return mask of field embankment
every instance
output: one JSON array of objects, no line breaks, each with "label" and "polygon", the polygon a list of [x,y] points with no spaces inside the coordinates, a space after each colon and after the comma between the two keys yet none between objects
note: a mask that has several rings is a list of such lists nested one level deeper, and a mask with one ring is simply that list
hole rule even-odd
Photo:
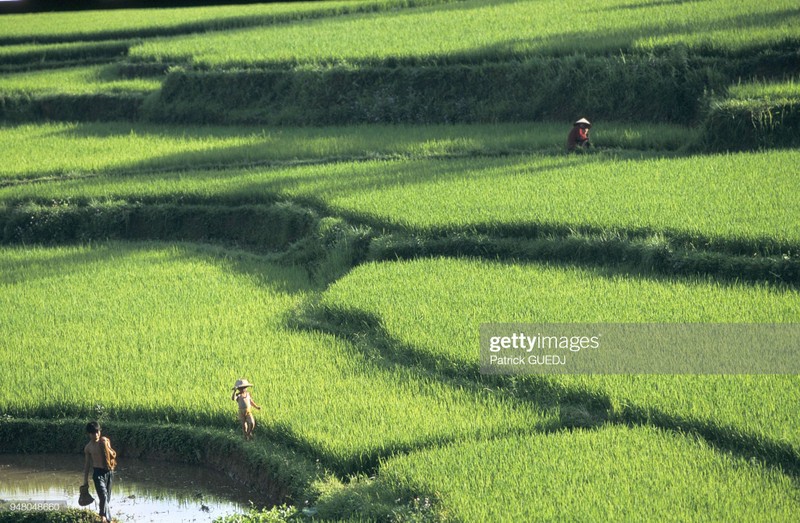
[{"label": "field embankment", "polygon": [[626,266],[632,269],[677,275],[706,274],[724,278],[797,284],[800,234],[792,217],[799,212],[791,204],[797,181],[792,168],[795,151],[765,153],[684,158],[628,157],[611,154],[567,158],[545,154],[432,159],[395,159],[228,170],[197,170],[54,179],[44,183],[12,183],[0,189],[5,243],[142,238],[201,240],[223,240],[266,250],[283,248],[305,237],[316,238],[314,222],[325,216],[340,219],[365,233],[357,259],[381,259],[437,255],[478,256]]}]

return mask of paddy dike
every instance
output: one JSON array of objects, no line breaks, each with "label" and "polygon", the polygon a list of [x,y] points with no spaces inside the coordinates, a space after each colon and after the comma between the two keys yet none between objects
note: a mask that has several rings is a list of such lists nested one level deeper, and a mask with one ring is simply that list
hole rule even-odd
[{"label": "paddy dike", "polygon": [[474,226],[436,230],[419,230],[356,214],[337,212],[312,199],[282,200],[272,201],[188,198],[181,203],[157,199],[117,200],[112,202],[82,201],[54,202],[20,201],[0,210],[0,243],[49,245],[114,240],[147,240],[216,243],[270,255],[274,261],[303,266],[320,282],[331,282],[361,262],[441,256],[469,257],[515,261],[546,261],[560,264],[623,268],[633,273],[655,274],[680,277],[701,275],[728,281],[770,282],[792,286],[800,285],[800,246],[771,239],[716,239],[675,231],[558,225],[538,223]]}]

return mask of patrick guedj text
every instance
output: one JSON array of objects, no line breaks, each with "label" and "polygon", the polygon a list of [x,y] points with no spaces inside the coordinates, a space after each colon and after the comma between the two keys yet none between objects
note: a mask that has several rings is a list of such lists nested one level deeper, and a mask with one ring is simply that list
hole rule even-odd
[{"label": "patrick guedj text", "polygon": [[[528,353],[535,351],[556,350],[560,351],[567,350],[574,353],[584,349],[597,349],[601,346],[599,336],[543,336],[539,334],[530,337],[523,333],[515,333],[510,336],[495,336],[490,338],[489,352],[497,353],[504,349],[509,350],[524,351]],[[567,359],[561,354],[536,354],[508,356],[502,356],[498,354],[491,354],[489,363],[493,365],[564,365]]]}]

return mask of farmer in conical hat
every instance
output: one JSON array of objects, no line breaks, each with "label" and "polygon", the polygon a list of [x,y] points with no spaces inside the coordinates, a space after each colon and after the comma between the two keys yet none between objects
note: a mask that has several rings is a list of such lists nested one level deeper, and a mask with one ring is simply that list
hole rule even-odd
[{"label": "farmer in conical hat", "polygon": [[567,138],[567,151],[570,152],[580,149],[582,150],[588,148],[590,144],[589,139],[589,130],[592,124],[585,118],[581,118],[575,122]]},{"label": "farmer in conical hat", "polygon": [[247,389],[253,385],[247,380],[244,378],[237,380],[233,388],[231,399],[237,401],[239,408],[239,419],[242,424],[243,431],[245,440],[249,440],[253,439],[253,433],[255,426],[255,420],[251,410],[251,406],[261,411],[261,407],[254,402],[248,390]]}]

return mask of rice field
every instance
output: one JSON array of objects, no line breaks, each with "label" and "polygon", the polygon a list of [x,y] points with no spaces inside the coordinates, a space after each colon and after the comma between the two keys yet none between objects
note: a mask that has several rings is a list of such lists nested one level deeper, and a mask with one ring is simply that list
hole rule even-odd
[{"label": "rice field", "polygon": [[800,101],[800,84],[794,77],[783,81],[756,81],[736,84],[729,88],[727,98],[720,103],[734,107],[739,106],[758,105],[764,107],[772,107],[784,105],[797,105]]},{"label": "rice field", "polygon": [[382,469],[389,482],[406,489],[422,489],[438,493],[448,509],[446,517],[452,520],[511,522],[526,520],[533,514],[540,520],[603,521],[729,521],[790,521],[796,518],[799,507],[796,486],[775,472],[751,465],[744,460],[715,452],[702,442],[680,434],[666,434],[644,428],[609,427],[598,430],[519,437],[454,445],[413,453],[388,460]]},{"label": "rice field", "polygon": [[[320,305],[339,314],[374,317],[389,338],[431,364],[444,369],[476,370],[478,366],[478,326],[483,323],[791,323],[800,322],[800,296],[796,290],[766,285],[724,284],[704,279],[659,279],[635,277],[622,272],[554,266],[451,259],[364,264],[328,288]],[[552,381],[570,390],[589,391],[608,398],[613,410],[623,413],[633,406],[662,413],[675,419],[692,419],[716,425],[731,432],[789,444],[800,449],[800,427],[794,414],[800,398],[800,379],[796,376],[553,376]]]},{"label": "rice field", "polygon": [[[156,9],[122,9],[103,11],[20,14],[0,17],[0,42],[41,42],[90,40],[100,40],[121,35],[135,38],[144,34],[168,34],[186,32],[215,30],[255,25],[268,25],[296,20],[311,16],[328,16],[361,10],[389,9],[409,4],[406,0],[331,1],[327,0],[323,2],[301,2]],[[417,4],[443,2],[447,0],[417,0]]]},{"label": "rice field", "polygon": [[714,0],[703,2],[631,2],[627,0],[608,1],[601,4],[585,3],[565,8],[562,2],[549,1],[488,3],[474,0],[418,9],[400,16],[386,17],[379,14],[360,14],[329,20],[312,20],[269,28],[245,29],[212,35],[193,35],[149,40],[133,47],[129,53],[136,60],[188,63],[210,67],[264,66],[277,67],[376,64],[391,60],[430,64],[492,60],[498,56],[517,58],[545,54],[568,54],[579,48],[584,53],[646,52],[679,44],[725,54],[759,46],[780,45],[797,41],[798,15],[794,1],[784,0],[761,4],[731,0]]},{"label": "rice field", "polygon": [[744,241],[777,244],[787,255],[800,240],[800,204],[794,196],[800,187],[794,167],[799,158],[796,150],[672,158],[618,158],[614,154],[593,156],[532,155],[495,158],[347,162],[307,166],[201,171],[79,179],[41,185],[19,185],[0,188],[0,203],[31,200],[75,202],[143,199],[169,202],[185,200],[252,202],[292,198],[385,226],[410,230],[523,230],[539,225],[617,231],[661,233],[677,237],[703,238],[711,242]]},{"label": "rice field", "polygon": [[[560,151],[564,137],[564,125],[553,123],[477,125],[432,125],[428,126],[388,125],[266,128],[261,126],[192,126],[132,124],[119,122],[103,123],[66,123],[0,125],[0,141],[9,145],[0,151],[0,180],[95,174],[135,173],[160,169],[186,170],[212,166],[229,169],[234,165],[244,166],[265,163],[341,162],[379,158],[394,159],[510,155],[533,151]],[[697,134],[687,127],[667,125],[648,126],[610,123],[595,132],[594,138],[599,147],[640,151],[673,151],[685,145]],[[27,89],[45,90],[59,83],[54,77],[51,82],[28,84]],[[95,78],[100,69],[86,68],[75,78]],[[130,87],[141,84],[131,81],[121,84]],[[75,89],[80,92],[89,89],[89,84]],[[112,84],[96,82],[92,85],[105,87]],[[13,81],[5,77],[0,84]]]},{"label": "rice field", "polygon": [[157,78],[136,78],[132,79],[120,78],[116,73],[116,67],[100,65],[98,66],[84,66],[71,68],[4,74],[0,78],[0,91],[7,96],[73,95],[82,95],[104,93],[114,94],[135,93],[146,93],[158,90],[161,86],[161,80]]},{"label": "rice field", "polygon": [[[289,330],[283,321],[292,310],[311,298],[314,290],[303,270],[272,265],[254,256],[182,245],[109,245],[95,247],[5,248],[0,252],[3,291],[0,297],[0,339],[4,339],[0,377],[5,385],[0,402],[6,415],[43,418],[92,416],[98,403],[114,419],[235,426],[236,407],[230,400],[230,385],[244,373],[256,386],[254,396],[263,409],[258,418],[266,431],[281,433],[343,473],[396,450],[452,440],[465,434],[500,435],[545,423],[554,413],[500,399],[477,389],[469,389],[436,380],[412,370],[380,368],[361,356],[353,347],[331,336]],[[102,376],[108,388],[98,392],[96,377]],[[22,389],[47,393],[19,395]],[[165,379],[165,368],[177,379]]]},{"label": "rice field", "polygon": [[[479,324],[514,323],[800,323],[800,149],[764,147],[740,153],[710,153],[703,123],[689,117],[692,128],[648,121],[593,121],[593,149],[578,155],[563,151],[572,121],[443,120],[431,125],[373,123],[290,126],[177,124],[216,85],[270,92],[256,81],[290,82],[310,72],[313,82],[338,84],[350,72],[359,83],[402,71],[412,83],[376,83],[387,90],[340,103],[393,103],[392,85],[413,85],[414,73],[454,65],[493,87],[498,65],[541,64],[587,72],[611,63],[629,76],[625,81],[659,78],[676,84],[674,111],[697,105],[698,116],[719,104],[761,105],[790,123],[798,89],[792,53],[800,40],[797,2],[610,0],[569,6],[553,0],[352,0],[0,16],[0,441],[7,421],[67,422],[99,416],[110,423],[154,425],[238,435],[230,387],[243,376],[255,384],[256,441],[242,447],[253,454],[281,448],[271,466],[292,480],[294,506],[327,521],[796,521],[800,518],[800,378],[795,375],[562,375],[562,376],[487,376],[479,373]],[[652,252],[688,252],[698,258],[768,262],[781,269],[773,278],[669,266],[658,269],[603,246],[606,239],[656,246]],[[591,261],[577,241],[571,254],[524,258],[513,250],[480,250],[491,242],[508,245],[596,239],[606,251]],[[59,118],[55,105],[137,100],[117,121],[47,121]],[[171,81],[200,90],[197,100],[176,96],[174,112],[151,120]],[[639,69],[656,63],[665,76],[648,76]],[[159,234],[161,225],[197,235]],[[481,104],[467,92],[459,103]],[[597,100],[616,93],[586,91]]]}]

